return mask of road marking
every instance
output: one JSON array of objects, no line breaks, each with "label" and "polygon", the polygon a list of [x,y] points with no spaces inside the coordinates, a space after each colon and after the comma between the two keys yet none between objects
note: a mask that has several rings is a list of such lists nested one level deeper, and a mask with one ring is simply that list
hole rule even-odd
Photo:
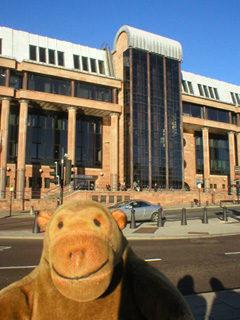
[{"label": "road marking", "polygon": [[159,258],[148,258],[150,259],[145,259],[145,261],[150,262],[160,261],[163,259]]},{"label": "road marking", "polygon": [[38,266],[10,266],[8,267],[0,267],[0,270],[4,270],[15,269],[32,269]]},{"label": "road marking", "polygon": [[10,249],[12,247],[8,246],[0,246],[0,251],[7,250],[5,249]]},{"label": "road marking", "polygon": [[227,255],[231,255],[240,254],[240,252],[228,252],[223,254]]}]

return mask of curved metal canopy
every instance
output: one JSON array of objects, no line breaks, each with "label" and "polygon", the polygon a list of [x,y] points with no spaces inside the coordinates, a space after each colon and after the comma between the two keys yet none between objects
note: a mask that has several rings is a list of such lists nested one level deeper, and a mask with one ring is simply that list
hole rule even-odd
[{"label": "curved metal canopy", "polygon": [[121,33],[126,32],[128,37],[128,47],[131,47],[145,50],[151,52],[155,53],[171,58],[182,61],[182,48],[181,44],[177,41],[160,36],[152,33],[135,28],[125,25],[119,29],[115,37],[114,42],[114,47],[113,51],[116,51],[117,42],[119,37]]}]

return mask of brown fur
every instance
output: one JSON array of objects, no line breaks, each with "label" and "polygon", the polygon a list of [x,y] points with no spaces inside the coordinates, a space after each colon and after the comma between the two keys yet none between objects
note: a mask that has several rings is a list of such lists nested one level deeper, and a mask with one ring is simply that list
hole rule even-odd
[{"label": "brown fur", "polygon": [[135,255],[127,243],[119,228],[125,227],[126,217],[121,211],[117,210],[111,214],[104,206],[93,202],[85,202],[77,201],[60,207],[52,216],[47,225],[50,215],[45,212],[39,215],[39,223],[43,229],[47,223],[43,252],[39,266],[29,275],[0,291],[0,320],[7,320],[61,320],[101,320],[132,319],[136,320],[153,319],[189,320],[193,319],[184,299],[179,292],[162,274]]}]

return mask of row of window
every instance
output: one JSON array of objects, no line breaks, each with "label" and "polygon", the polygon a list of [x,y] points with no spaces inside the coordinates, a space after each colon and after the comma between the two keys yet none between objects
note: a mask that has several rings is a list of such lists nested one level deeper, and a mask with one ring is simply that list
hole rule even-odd
[{"label": "row of window", "polygon": [[65,65],[64,58],[64,52],[51,49],[46,50],[48,49],[42,47],[38,47],[33,45],[30,45],[29,48],[29,59],[35,61],[56,65],[63,66]]},{"label": "row of window", "polygon": [[[210,86],[199,84],[198,83],[198,87],[200,96],[217,100],[220,100],[219,94],[217,88],[212,87]],[[190,94],[194,94],[193,85],[192,87],[192,82],[184,80],[182,80],[182,92]],[[240,94],[232,92],[230,92],[231,97],[234,105],[240,105]]]},{"label": "row of window", "polygon": [[188,116],[215,121],[222,122],[226,123],[237,124],[237,114],[233,112],[218,109],[207,107],[205,108],[206,112],[204,117],[204,107],[199,105],[183,102],[183,114],[184,116]]},{"label": "row of window", "polygon": [[[34,74],[28,74],[27,85],[27,89],[30,90],[49,93],[64,95],[69,96],[71,95],[71,82],[72,81],[54,77],[48,77],[40,75]],[[75,84],[74,95],[76,97],[106,102],[113,102],[113,95],[112,88],[81,82],[74,81],[74,86]],[[23,75],[11,70],[10,73],[10,77],[9,86],[14,88],[18,90],[22,88],[23,79]],[[0,68],[0,86],[5,86],[6,73],[6,69]]]},{"label": "row of window", "polygon": [[[29,59],[33,61],[38,61],[44,63],[61,66],[65,66],[64,52],[51,49],[47,49],[43,47],[38,47],[30,44],[29,49]],[[73,62],[74,68],[80,70],[89,72],[89,71],[93,73],[106,74],[105,71],[104,61],[77,55],[73,54]]]},{"label": "row of window", "polygon": [[[217,88],[212,87],[210,86],[199,84],[198,85],[197,83],[200,96],[217,100],[220,100],[219,94]],[[194,94],[193,85],[192,87],[192,82],[184,80],[182,80],[182,92],[184,92],[190,94]]]}]

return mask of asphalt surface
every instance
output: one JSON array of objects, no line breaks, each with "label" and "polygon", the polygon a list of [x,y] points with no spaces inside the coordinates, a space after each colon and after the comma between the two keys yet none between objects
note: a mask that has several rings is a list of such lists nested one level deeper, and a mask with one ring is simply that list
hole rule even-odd
[{"label": "asphalt surface", "polygon": [[[157,227],[157,223],[136,223],[136,225],[130,224],[122,231],[128,240],[183,239],[190,239],[209,238],[230,235],[240,235],[240,221],[238,217],[230,216],[226,221],[219,217],[209,219],[204,223],[200,220],[187,220],[183,225],[181,221],[165,220],[162,226]],[[209,293],[193,294],[184,296],[191,307],[195,320],[219,320],[223,319],[225,320],[240,319],[240,284],[238,289],[217,291]],[[28,212],[13,212],[9,218],[9,212],[0,212],[0,239],[42,239],[45,233],[39,233],[37,227],[34,223],[34,217]],[[32,228],[29,228],[29,221],[33,223]],[[10,228],[9,220],[13,220]]]}]

